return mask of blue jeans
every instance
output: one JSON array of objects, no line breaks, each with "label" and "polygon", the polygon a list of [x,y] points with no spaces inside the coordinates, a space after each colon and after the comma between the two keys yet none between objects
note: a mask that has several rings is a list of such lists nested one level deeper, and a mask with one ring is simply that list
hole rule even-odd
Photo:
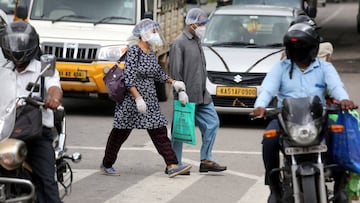
[{"label": "blue jeans", "polygon": [[[195,124],[199,127],[202,137],[202,144],[200,154],[200,160],[212,160],[212,150],[216,136],[219,125],[219,119],[213,103],[205,104],[196,105],[195,110]],[[182,165],[182,151],[183,143],[172,140],[172,145],[177,157],[179,165]]]}]

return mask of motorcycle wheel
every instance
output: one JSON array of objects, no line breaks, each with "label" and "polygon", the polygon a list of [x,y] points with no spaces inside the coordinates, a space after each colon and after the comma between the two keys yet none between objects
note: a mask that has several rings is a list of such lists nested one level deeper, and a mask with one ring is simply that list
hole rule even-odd
[{"label": "motorcycle wheel", "polygon": [[318,203],[317,194],[317,192],[315,176],[303,176],[301,181],[302,181],[303,199],[303,203]]}]

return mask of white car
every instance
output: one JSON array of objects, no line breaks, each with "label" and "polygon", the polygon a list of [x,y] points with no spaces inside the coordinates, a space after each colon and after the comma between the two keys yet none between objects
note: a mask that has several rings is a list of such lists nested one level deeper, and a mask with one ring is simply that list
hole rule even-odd
[{"label": "white car", "polygon": [[207,65],[207,88],[211,95],[216,109],[218,113],[229,113],[248,114],[252,112],[254,103],[260,91],[260,86],[267,72],[271,69],[274,64],[280,60],[284,50],[283,43],[283,37],[287,30],[291,21],[298,15],[304,14],[302,10],[298,10],[294,8],[260,5],[234,5],[217,8],[210,16],[210,21],[207,25],[207,30],[204,38],[202,42]]}]

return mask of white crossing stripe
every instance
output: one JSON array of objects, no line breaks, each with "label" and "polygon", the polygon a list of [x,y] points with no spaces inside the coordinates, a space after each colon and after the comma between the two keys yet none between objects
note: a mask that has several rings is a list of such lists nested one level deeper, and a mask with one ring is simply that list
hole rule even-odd
[{"label": "white crossing stripe", "polygon": [[85,178],[97,172],[99,172],[99,169],[95,170],[96,169],[72,169],[73,173],[73,184],[80,180]]},{"label": "white crossing stripe", "polygon": [[[227,154],[238,154],[257,155],[261,155],[261,152],[255,151],[235,151],[217,150],[213,150],[212,152],[216,154],[216,153]],[[148,146],[150,147],[122,147],[121,150],[124,151],[153,151],[157,153],[156,149],[154,147]],[[104,151],[105,149],[105,147],[99,147],[81,146],[67,146],[68,149],[89,150],[93,150]],[[201,151],[200,150],[192,149],[183,149],[183,152],[197,153]]]},{"label": "white crossing stripe", "polygon": [[173,178],[169,178],[162,173],[164,172],[157,172],[147,177],[131,187],[128,188],[117,195],[106,201],[105,203],[137,203],[141,202],[152,203],[165,203],[170,201],[188,187],[200,179],[204,177],[198,174],[191,174],[191,176],[177,176]]},{"label": "white crossing stripe", "polygon": [[267,200],[269,193],[269,189],[264,184],[264,177],[263,177],[260,179],[251,187],[249,189],[245,194],[237,203],[256,203],[267,202]]},{"label": "white crossing stripe", "polygon": [[[104,203],[136,203],[140,202],[155,203],[164,203],[169,202],[188,187],[189,187],[197,181],[206,176],[201,175],[201,173],[191,173],[191,176],[178,176],[174,178],[169,178],[162,173],[164,172],[158,172],[151,175],[109,199]],[[224,173],[257,181],[251,186],[242,198],[237,201],[237,203],[251,203],[266,202],[269,194],[269,190],[264,184],[264,177],[254,175],[231,170],[227,170],[221,173]],[[95,173],[99,170],[89,169],[74,169],[74,183]],[[157,153],[156,149],[148,143],[144,147],[140,148],[134,147],[125,147],[121,150],[136,151],[150,151]],[[240,154],[261,155],[261,152],[232,151],[214,150],[213,153],[236,154]],[[99,150],[104,151],[105,147],[94,147],[68,146],[69,149]],[[201,162],[189,159],[183,158],[183,162],[197,167]],[[184,149],[183,152],[199,152],[199,150]]]}]

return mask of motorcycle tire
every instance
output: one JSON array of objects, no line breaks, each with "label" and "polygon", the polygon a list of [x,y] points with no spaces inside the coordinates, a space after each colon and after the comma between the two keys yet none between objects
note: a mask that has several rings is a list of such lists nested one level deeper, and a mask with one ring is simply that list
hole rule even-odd
[{"label": "motorcycle tire", "polygon": [[317,192],[316,181],[315,176],[303,176],[301,177],[303,196],[303,203],[318,203]]}]

